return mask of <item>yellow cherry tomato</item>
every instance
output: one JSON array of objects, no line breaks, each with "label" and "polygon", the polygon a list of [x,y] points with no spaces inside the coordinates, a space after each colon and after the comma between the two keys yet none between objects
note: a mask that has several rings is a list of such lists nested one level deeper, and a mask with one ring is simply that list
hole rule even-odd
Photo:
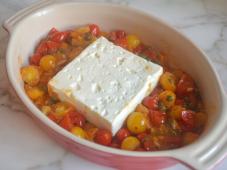
[{"label": "yellow cherry tomato", "polygon": [[64,102],[58,102],[60,103],[56,103],[53,107],[53,111],[55,115],[56,116],[60,118],[61,118],[67,114],[72,108],[70,105]]},{"label": "yellow cherry tomato", "polygon": [[40,79],[40,72],[38,67],[37,66],[29,65],[30,66],[22,67],[21,72],[22,80],[29,85],[33,86],[38,84],[38,83]]},{"label": "yellow cherry tomato", "polygon": [[56,58],[54,56],[50,55],[46,55],[42,57],[39,64],[40,64],[40,67],[45,71],[49,71],[55,68],[56,64]]},{"label": "yellow cherry tomato", "polygon": [[140,43],[140,41],[138,37],[134,35],[129,35],[125,38],[127,39],[128,48],[131,50],[135,49]]},{"label": "yellow cherry tomato", "polygon": [[72,134],[80,138],[85,138],[83,139],[87,138],[87,135],[85,131],[81,128],[77,126],[76,126],[72,128],[71,131]]},{"label": "yellow cherry tomato", "polygon": [[132,151],[139,147],[140,146],[140,142],[136,137],[130,136],[128,137],[127,137],[122,141],[121,145],[121,149],[127,150],[131,150]]},{"label": "yellow cherry tomato", "polygon": [[129,131],[136,134],[141,133],[145,131],[147,127],[147,119],[145,115],[146,114],[144,114],[140,112],[135,112],[131,113],[127,119],[127,127]]},{"label": "yellow cherry tomato", "polygon": [[44,92],[41,88],[37,87],[28,87],[30,88],[26,88],[25,90],[27,94],[32,100],[36,100],[41,97],[44,96]]},{"label": "yellow cherry tomato", "polygon": [[164,91],[163,92],[159,94],[159,101],[163,103],[166,108],[169,108],[173,106],[175,102],[176,98],[175,92],[174,94],[172,91],[166,90]]},{"label": "yellow cherry tomato", "polygon": [[175,76],[171,73],[169,72],[165,72],[160,78],[160,83],[163,89],[173,91],[173,93],[176,89],[176,80]]}]

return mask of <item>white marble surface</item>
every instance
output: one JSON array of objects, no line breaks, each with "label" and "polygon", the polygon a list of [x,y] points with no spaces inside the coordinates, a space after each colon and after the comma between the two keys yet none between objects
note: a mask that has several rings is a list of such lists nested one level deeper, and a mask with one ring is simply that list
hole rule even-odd
[{"label": "white marble surface", "polygon": [[[7,45],[8,35],[1,27],[0,29],[0,152],[0,169],[5,170],[77,170],[101,169],[106,170],[110,168],[94,164],[71,154],[70,152],[65,150],[46,135],[33,121],[26,113],[26,110],[22,104],[16,99],[9,86],[4,69],[4,53]],[[117,3],[134,7],[161,18],[177,28],[196,43],[200,47],[205,51],[212,61],[220,76],[225,89],[227,90],[227,0],[140,0],[102,0],[111,3]],[[37,0],[0,0],[0,21],[2,22],[19,10]],[[217,166],[216,169],[221,170],[227,169],[227,157],[222,163]],[[167,169],[169,170],[174,169],[183,170],[188,169],[182,165],[179,164],[175,166]],[[95,1],[99,2],[103,1]]]}]

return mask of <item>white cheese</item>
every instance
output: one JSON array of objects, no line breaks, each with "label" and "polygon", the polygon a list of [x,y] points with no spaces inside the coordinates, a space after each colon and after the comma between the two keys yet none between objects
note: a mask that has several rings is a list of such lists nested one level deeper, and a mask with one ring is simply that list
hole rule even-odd
[{"label": "white cheese", "polygon": [[89,46],[78,56],[54,76],[49,82],[49,87],[58,95],[61,100],[66,101],[75,106],[77,110],[81,112],[87,119],[98,127],[107,129],[111,131],[114,136],[120,128],[127,117],[143,99],[146,96],[151,92],[156,85],[163,71],[162,67],[146,60],[120,47],[113,44],[103,37],[101,37]]}]

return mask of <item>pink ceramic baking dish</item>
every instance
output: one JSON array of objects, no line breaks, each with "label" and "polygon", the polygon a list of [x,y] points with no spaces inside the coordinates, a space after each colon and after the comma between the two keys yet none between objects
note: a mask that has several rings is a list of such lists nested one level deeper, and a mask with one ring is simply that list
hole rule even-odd
[{"label": "pink ceramic baking dish", "polygon": [[[66,2],[65,1],[47,0],[38,3],[21,11],[9,19],[4,24],[4,28],[10,33],[10,38],[6,54],[6,66],[9,79],[18,96],[28,109],[32,117],[56,140],[71,151],[76,154],[94,162],[120,169],[160,169],[181,162],[190,168],[199,169],[210,169],[224,157],[227,151],[227,135],[226,131],[227,127],[227,99],[216,72],[214,70],[210,61],[206,55],[188,39],[173,28],[157,18],[127,7],[107,4],[84,3]],[[67,28],[90,23],[95,23],[105,30],[117,29],[122,29],[132,33],[136,33],[145,43],[154,45],[169,55],[171,59],[171,63],[190,73],[197,83],[201,91],[206,110],[209,116],[207,125],[204,132],[198,140],[192,144],[178,149],[150,152],[134,152],[115,149],[103,146],[75,137],[48,119],[32,102],[24,92],[23,83],[20,76],[20,67],[28,62],[28,58],[33,51],[35,46],[42,36],[43,36],[53,27],[63,30]]]}]

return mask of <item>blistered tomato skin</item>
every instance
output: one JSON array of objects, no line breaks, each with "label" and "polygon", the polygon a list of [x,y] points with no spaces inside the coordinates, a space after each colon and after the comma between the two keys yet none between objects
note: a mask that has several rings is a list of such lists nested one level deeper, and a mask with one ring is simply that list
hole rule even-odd
[{"label": "blistered tomato skin", "polygon": [[144,98],[142,104],[143,102],[143,105],[147,107],[149,109],[151,109],[156,110],[158,107],[158,96],[156,95],[152,95],[154,96],[149,96]]},{"label": "blistered tomato skin", "polygon": [[150,117],[151,125],[155,127],[160,127],[162,123],[163,124],[164,124],[166,120],[166,116],[165,112],[151,110],[149,114],[150,114]]},{"label": "blistered tomato skin", "polygon": [[[95,24],[89,24],[72,30],[60,31],[56,28],[52,28],[49,32],[46,37],[43,37],[36,47],[33,54],[29,58],[29,65],[25,66],[21,68],[21,77],[24,83],[24,88],[27,95],[40,110],[51,120],[74,135],[81,138],[103,145],[118,149],[134,151],[157,151],[178,148],[191,143],[198,139],[206,124],[208,115],[206,113],[196,84],[190,75],[179,69],[170,66],[168,62],[172,58],[168,58],[168,54],[164,53],[153,46],[149,46],[145,44],[134,34],[129,34],[124,30],[118,29],[108,32],[101,30],[99,26]],[[59,100],[52,90],[48,88],[48,81],[66,65],[79,55],[83,50],[100,36],[104,36],[116,45],[128,50],[145,59],[157,63],[163,67],[164,72],[160,78],[157,87],[144,99],[126,119],[123,125],[114,137],[108,130],[97,128],[73,107],[68,103]]]},{"label": "blistered tomato skin", "polygon": [[94,36],[98,36],[100,34],[100,30],[98,26],[95,24],[91,24],[89,25],[90,31]]},{"label": "blistered tomato skin", "polygon": [[100,129],[96,132],[94,140],[96,141],[94,142],[96,142],[103,145],[108,146],[110,145],[112,140],[112,136],[111,132],[107,131],[109,130],[102,129]]},{"label": "blistered tomato skin", "polygon": [[131,134],[130,133],[128,129],[126,128],[121,128],[117,133],[116,135],[119,142],[120,141],[121,142],[122,141],[127,137]]}]

